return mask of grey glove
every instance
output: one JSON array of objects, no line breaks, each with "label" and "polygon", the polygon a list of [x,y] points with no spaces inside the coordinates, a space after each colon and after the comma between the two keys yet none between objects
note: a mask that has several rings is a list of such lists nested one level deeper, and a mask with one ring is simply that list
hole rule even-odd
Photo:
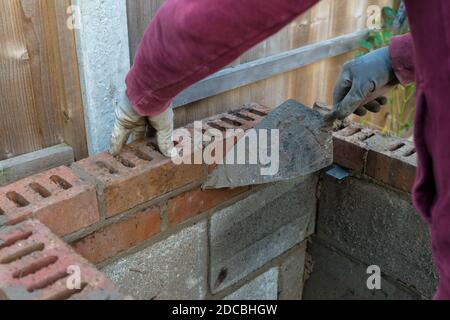
[{"label": "grey glove", "polygon": [[130,136],[132,136],[132,140],[137,140],[145,137],[146,130],[146,126],[148,122],[153,126],[157,133],[157,140],[160,151],[164,156],[169,157],[176,156],[177,152],[174,146],[173,135],[174,126],[173,121],[174,116],[172,108],[168,108],[165,112],[157,116],[149,117],[147,123],[147,118],[140,115],[133,109],[129,103],[126,103],[116,108],[115,114],[116,118],[114,128],[111,137],[111,142],[110,153],[115,156],[118,156],[124,144],[126,144]]},{"label": "grey glove", "polygon": [[373,112],[379,112],[382,105],[387,104],[387,99],[380,96],[384,93],[382,89],[398,83],[392,66],[388,48],[384,48],[373,51],[368,54],[348,62],[343,67],[342,72],[334,90],[334,112],[338,119],[343,119],[354,113],[360,116],[366,115],[367,110]]}]

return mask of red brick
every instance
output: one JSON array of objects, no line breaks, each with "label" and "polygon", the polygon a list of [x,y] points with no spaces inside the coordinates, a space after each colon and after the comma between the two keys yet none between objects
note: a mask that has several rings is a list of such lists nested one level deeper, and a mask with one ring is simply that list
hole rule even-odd
[{"label": "red brick", "polygon": [[[0,232],[0,257],[0,299],[17,300],[51,300],[74,299],[124,299],[112,283],[100,272],[94,266],[78,255],[66,244],[55,235],[45,226],[37,220],[28,220],[15,226],[3,227]],[[69,269],[72,265],[79,268],[81,279],[81,290],[71,290],[67,287],[67,283],[70,278]]]},{"label": "red brick", "polygon": [[[238,130],[243,130],[244,133],[253,128],[263,120],[267,114],[271,113],[271,109],[267,107],[261,106],[255,103],[252,103],[245,105],[241,108],[203,120],[203,128],[207,130],[214,129],[221,131],[224,133],[223,139],[216,139],[212,142],[204,142],[205,155],[214,157],[219,156],[217,147],[222,146],[223,148],[221,154],[225,157],[227,153],[237,142],[244,135],[238,136],[225,130],[231,129]],[[216,164],[211,164],[208,169],[210,174],[216,168]]]},{"label": "red brick", "polygon": [[416,176],[416,167],[417,159],[413,143],[399,138],[381,138],[375,141],[374,142],[368,155],[366,169],[366,174],[371,177],[382,182],[407,192],[411,192]]},{"label": "red brick", "polygon": [[372,130],[355,123],[352,123],[347,127],[339,131],[334,134],[334,162],[342,167],[353,170],[357,172],[363,172],[365,167],[365,163],[368,151],[368,145],[370,140],[376,133]]},{"label": "red brick", "polygon": [[109,218],[128,210],[195,181],[204,179],[206,174],[204,165],[175,165],[171,159],[166,158],[156,151],[150,141],[134,143],[130,146],[126,146],[121,154],[121,160],[116,159],[108,153],[103,153],[76,163],[72,166],[77,172],[93,180],[98,186],[99,192],[105,203],[105,216]]},{"label": "red brick", "polygon": [[110,225],[74,243],[73,246],[77,252],[90,261],[94,263],[99,263],[141,243],[147,240],[161,231],[160,212],[160,207],[153,207],[118,222]]},{"label": "red brick", "polygon": [[249,190],[249,188],[238,188],[236,189],[204,190],[198,189],[187,192],[179,196],[173,198],[168,201],[168,210],[169,220],[171,224],[176,224],[202,213],[219,205],[231,199],[236,196]]},{"label": "red brick", "polygon": [[99,213],[96,192],[94,187],[82,181],[68,167],[61,167],[27,178],[13,184],[0,188],[0,215],[1,219],[0,224],[9,225],[17,223],[31,217],[38,219],[45,224],[55,233],[60,236],[69,234],[91,225],[99,221]]}]

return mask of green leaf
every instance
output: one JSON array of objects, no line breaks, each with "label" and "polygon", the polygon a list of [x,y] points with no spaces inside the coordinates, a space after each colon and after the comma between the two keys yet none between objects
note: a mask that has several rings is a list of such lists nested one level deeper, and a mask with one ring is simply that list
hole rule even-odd
[{"label": "green leaf", "polygon": [[383,8],[383,12],[386,16],[387,17],[393,18],[393,20],[396,16],[397,12],[393,8],[386,6],[384,7]]},{"label": "green leaf", "polygon": [[359,40],[361,41],[358,41],[359,46],[366,49],[370,51],[374,49],[373,48],[372,44],[368,41],[364,40]]},{"label": "green leaf", "polygon": [[382,47],[383,43],[383,40],[381,34],[378,32],[373,35],[373,41],[375,45],[377,48]]},{"label": "green leaf", "polygon": [[384,32],[383,30],[383,36],[385,40],[386,43],[390,43],[391,37],[392,37],[392,33],[389,31],[385,30]]},{"label": "green leaf", "polygon": [[388,17],[387,17],[384,19],[384,23],[386,27],[391,28],[393,27],[394,22],[394,18]]}]

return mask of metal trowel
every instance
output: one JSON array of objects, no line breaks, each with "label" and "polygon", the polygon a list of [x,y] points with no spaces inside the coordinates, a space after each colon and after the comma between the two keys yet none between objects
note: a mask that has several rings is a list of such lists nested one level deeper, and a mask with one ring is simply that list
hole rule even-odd
[{"label": "metal trowel", "polygon": [[[333,161],[333,143],[332,128],[336,117],[332,111],[324,114],[306,106],[294,100],[289,100],[268,114],[263,121],[258,124],[252,133],[254,138],[255,130],[258,137],[258,147],[255,146],[256,140],[249,144],[250,136],[241,138],[233,148],[228,152],[224,164],[219,164],[214,172],[212,172],[203,187],[207,189],[230,188],[253,185],[263,184],[293,179],[316,172],[331,165]],[[246,160],[249,160],[252,153],[266,152],[273,160],[270,164],[260,161],[253,163],[248,162],[242,163],[236,161],[238,158],[237,154],[245,149]],[[269,139],[271,130],[277,130],[276,139]],[[274,152],[278,152],[279,156],[272,156]]]}]

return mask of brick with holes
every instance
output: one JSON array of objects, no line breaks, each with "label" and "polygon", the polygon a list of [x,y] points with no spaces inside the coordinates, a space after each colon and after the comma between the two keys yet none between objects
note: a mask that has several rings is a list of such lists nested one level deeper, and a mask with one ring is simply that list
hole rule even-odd
[{"label": "brick with holes", "polygon": [[382,137],[378,135],[375,139],[371,139],[370,148],[367,158],[366,170],[366,174],[373,178],[389,185],[407,192],[411,192],[416,177],[417,157],[413,142],[395,137]]},{"label": "brick with holes", "polygon": [[[203,146],[204,148],[203,159],[209,166],[209,172],[211,172],[216,168],[216,164],[224,158],[229,150],[237,143],[239,139],[243,137],[247,131],[253,128],[267,116],[271,112],[270,108],[259,105],[255,103],[250,103],[238,109],[222,114],[208,118],[202,121]],[[192,125],[186,127],[193,132]]]},{"label": "brick with holes", "polygon": [[40,220],[59,236],[64,236],[82,229],[99,221],[99,213],[96,192],[94,186],[84,182],[77,177],[69,167],[60,167],[41,174],[35,175],[4,187],[0,188],[0,225],[11,225],[22,221],[28,218],[33,217]]},{"label": "brick with holes", "polygon": [[[114,157],[106,152],[73,164],[73,168],[79,175],[97,185],[97,189],[106,218],[110,218],[167,193],[196,181],[202,181],[206,175],[206,169],[203,165],[187,164],[177,165],[170,159],[166,158],[157,151],[154,143],[149,140],[137,142],[125,147],[119,157]],[[186,139],[176,145],[180,151],[185,144],[191,144],[190,140]],[[184,157],[191,157],[187,153]]]},{"label": "brick with holes", "polygon": [[100,272],[54,234],[44,225],[36,220],[28,220],[17,225],[0,228],[0,299],[15,300],[64,300],[68,299],[93,300],[123,299],[127,298],[120,294],[116,287]]},{"label": "brick with holes", "polygon": [[334,133],[334,162],[342,167],[353,170],[353,171],[362,173],[365,167],[365,163],[368,151],[369,142],[377,133],[373,130],[365,127],[359,124],[351,123],[350,125],[341,130]]}]

